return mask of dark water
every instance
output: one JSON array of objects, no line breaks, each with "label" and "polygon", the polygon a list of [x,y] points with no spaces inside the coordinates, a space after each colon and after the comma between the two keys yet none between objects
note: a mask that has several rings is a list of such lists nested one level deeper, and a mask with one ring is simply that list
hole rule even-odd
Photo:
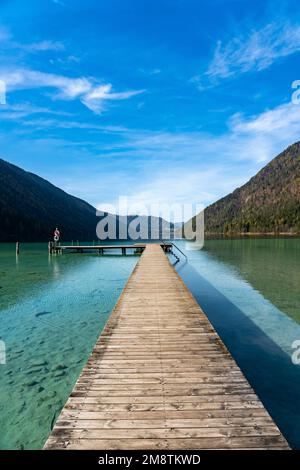
[{"label": "dark water", "polygon": [[[6,364],[0,364],[0,448],[41,448],[49,433],[57,415],[64,404],[89,354],[138,258],[134,256],[65,255],[48,257],[46,245],[23,245],[20,256],[16,258],[13,245],[1,244],[0,249],[0,338],[6,345]],[[299,292],[300,256],[300,239],[244,239],[240,240],[209,240],[202,251],[190,251],[184,242],[177,243],[188,255],[188,263],[182,257],[176,268],[200,304],[279,427],[294,448],[300,448],[300,365],[292,364],[293,340],[300,340],[300,297]],[[171,263],[176,260],[170,256]]]},{"label": "dark water", "polygon": [[243,239],[241,240],[208,240],[202,251],[188,251],[185,242],[178,242],[179,247],[184,250],[188,257],[188,263],[180,262],[177,266],[178,271],[198,301],[248,379],[292,447],[300,449],[300,365],[293,364],[291,357],[294,350],[292,346],[293,341],[300,340],[300,239]]}]

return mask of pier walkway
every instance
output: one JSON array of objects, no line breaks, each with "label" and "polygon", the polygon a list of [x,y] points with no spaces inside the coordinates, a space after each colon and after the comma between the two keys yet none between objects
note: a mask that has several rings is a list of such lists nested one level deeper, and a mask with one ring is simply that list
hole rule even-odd
[{"label": "pier walkway", "polygon": [[126,285],[78,380],[45,445],[45,449],[95,449],[99,450],[166,449],[288,449],[287,443],[201,309],[173,267],[159,244],[148,244]]},{"label": "pier walkway", "polygon": [[[134,251],[134,253],[142,253],[146,246],[146,243],[125,244],[121,244],[105,245],[104,244],[98,245],[97,244],[85,245],[76,244],[68,245],[55,244],[54,242],[48,242],[48,248],[49,254],[75,253],[79,253],[96,252],[102,254],[109,252],[113,254],[117,251],[121,252],[124,256],[128,251]],[[175,243],[166,243],[164,242],[159,244],[165,252],[171,251]]]}]

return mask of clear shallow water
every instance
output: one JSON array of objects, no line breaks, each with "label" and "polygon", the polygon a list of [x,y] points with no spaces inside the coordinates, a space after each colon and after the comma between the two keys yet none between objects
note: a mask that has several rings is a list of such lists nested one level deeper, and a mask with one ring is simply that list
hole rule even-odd
[{"label": "clear shallow water", "polygon": [[[0,448],[40,448],[49,434],[52,424],[66,400],[90,352],[138,258],[131,256],[64,255],[48,257],[46,245],[23,245],[17,263],[13,245],[0,245],[0,336],[7,344],[7,365],[0,365]],[[188,262],[181,261],[176,268],[196,298],[281,430],[294,448],[300,448],[300,367],[291,363],[292,341],[300,338],[300,325],[299,266],[300,239],[245,239],[240,240],[208,240],[202,251],[187,251],[185,242],[176,242],[187,254]]]},{"label": "clear shallow water", "polygon": [[294,365],[291,360],[292,342],[296,339],[300,340],[300,295],[299,290],[300,268],[300,239],[243,239],[241,240],[207,240],[202,251],[187,251],[185,242],[178,242],[178,246],[185,251],[188,257],[188,263],[181,262],[176,265],[178,271],[204,310],[239,365],[292,447],[300,449],[300,365]]},{"label": "clear shallow water", "polygon": [[69,394],[128,278],[139,257],[127,256],[68,255],[48,257],[46,245],[23,245],[17,261],[14,251],[14,246],[1,244],[0,249],[0,337],[6,344],[6,365],[0,365],[0,449],[41,448],[49,434],[53,423]]}]

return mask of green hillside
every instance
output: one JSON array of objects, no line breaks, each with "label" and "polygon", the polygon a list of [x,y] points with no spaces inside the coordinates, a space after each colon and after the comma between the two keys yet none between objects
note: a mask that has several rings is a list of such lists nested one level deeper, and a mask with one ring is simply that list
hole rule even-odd
[{"label": "green hillside", "polygon": [[219,200],[205,209],[205,230],[207,234],[224,234],[231,235],[243,233],[300,233],[300,141],[289,147],[270,162],[244,185],[225,197]]},{"label": "green hillside", "polygon": [[97,221],[95,210],[92,206],[81,200],[66,193],[38,176],[0,159],[0,241],[46,241],[50,239],[55,225],[60,227],[64,239],[77,240],[91,239],[95,238],[95,229]]},{"label": "green hillside", "polygon": [[[0,159],[0,242],[31,241],[48,241],[52,239],[54,227],[58,226],[61,232],[62,239],[66,241],[76,240],[83,241],[97,240],[96,227],[101,218],[96,216],[96,210],[93,206],[78,198],[70,195],[38,176]],[[148,227],[149,237],[151,232],[151,224],[156,218],[157,233],[154,234],[155,238],[163,238],[163,232],[166,226],[169,226],[168,222],[161,218],[143,216],[143,227]],[[131,222],[138,216],[132,215],[125,221],[124,217],[117,216],[116,221],[116,234],[118,238],[120,226]]]}]

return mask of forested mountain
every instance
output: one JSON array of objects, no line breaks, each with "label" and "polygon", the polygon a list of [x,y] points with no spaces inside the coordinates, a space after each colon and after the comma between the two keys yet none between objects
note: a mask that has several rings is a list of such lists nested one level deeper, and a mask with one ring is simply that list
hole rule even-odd
[{"label": "forested mountain", "polygon": [[[73,240],[86,241],[96,239],[96,226],[100,219],[96,215],[96,209],[84,201],[68,194],[42,178],[0,159],[0,241],[48,241],[52,236],[53,230],[57,225],[60,229],[64,240],[69,241]],[[289,147],[269,163],[244,185],[205,209],[205,230],[207,234],[222,234],[231,235],[243,233],[300,233],[300,141]],[[160,221],[161,227],[165,225],[166,221]],[[135,216],[131,216],[128,221],[132,221]],[[150,228],[150,217],[147,222]],[[122,217],[118,221],[123,224]]]},{"label": "forested mountain", "polygon": [[86,239],[91,240],[95,238],[95,229],[97,221],[95,209],[90,205],[83,201],[66,193],[38,176],[25,171],[18,167],[0,159],[0,241],[49,241],[54,229],[58,225],[65,240],[81,240]]},{"label": "forested mountain", "polygon": [[205,209],[205,230],[207,234],[215,234],[264,233],[300,233],[300,141],[289,147],[270,162],[244,185],[225,197],[219,200]]},{"label": "forested mountain", "polygon": [[[0,241],[48,241],[52,238],[55,227],[59,227],[63,241],[88,241],[97,240],[96,227],[100,219],[96,214],[96,209],[85,201],[70,195],[38,176],[0,159]],[[160,229],[156,236],[162,236],[161,230],[168,223],[162,219],[159,219]],[[117,237],[119,233],[118,223],[123,224],[125,219],[117,217]],[[146,217],[148,226],[150,231],[151,217]],[[127,223],[131,222],[136,216],[128,217]]]}]

